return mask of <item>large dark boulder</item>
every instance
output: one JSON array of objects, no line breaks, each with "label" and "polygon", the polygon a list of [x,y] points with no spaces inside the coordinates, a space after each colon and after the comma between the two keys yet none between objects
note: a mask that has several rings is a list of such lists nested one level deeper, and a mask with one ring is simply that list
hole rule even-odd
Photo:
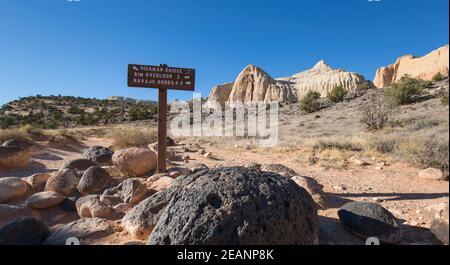
[{"label": "large dark boulder", "polygon": [[377,204],[365,202],[351,202],[346,204],[338,211],[338,215],[343,225],[352,233],[365,239],[372,237],[377,237],[381,242],[388,243],[395,243],[401,240],[402,234],[401,228],[396,219],[388,210]]},{"label": "large dark boulder", "polygon": [[83,158],[88,159],[97,164],[102,165],[111,165],[112,163],[112,157],[114,153],[113,151],[108,148],[100,146],[94,146],[90,148],[83,154]]},{"label": "large dark boulder", "polygon": [[111,180],[112,178],[109,173],[104,170],[102,167],[92,166],[87,169],[83,174],[78,184],[78,190],[83,194],[89,194],[101,191],[105,189],[107,185]]},{"label": "large dark boulder", "polygon": [[96,164],[90,160],[88,159],[76,159],[66,163],[63,168],[64,169],[69,169],[79,171],[84,171],[90,167],[92,166],[96,166]]},{"label": "large dark boulder", "polygon": [[0,245],[41,245],[44,240],[51,234],[49,230],[44,223],[33,218],[26,218],[24,219],[20,219],[11,223],[0,229]]},{"label": "large dark boulder", "polygon": [[282,245],[286,244],[305,245],[318,244],[319,222],[314,202],[307,192],[292,181],[272,172],[262,172],[256,169],[239,167],[231,167],[199,171],[186,177],[177,178],[168,193],[172,192],[172,198],[166,207],[148,240],[148,244],[153,245],[163,244],[186,245],[264,245],[269,244]]}]

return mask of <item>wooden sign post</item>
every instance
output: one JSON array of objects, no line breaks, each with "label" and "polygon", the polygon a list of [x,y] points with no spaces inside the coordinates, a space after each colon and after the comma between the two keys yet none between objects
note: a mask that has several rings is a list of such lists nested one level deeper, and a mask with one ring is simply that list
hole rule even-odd
[{"label": "wooden sign post", "polygon": [[128,67],[128,86],[132,87],[155,88],[159,89],[158,96],[158,154],[157,173],[166,173],[166,160],[167,138],[167,90],[169,89],[189,91],[194,91],[195,87],[195,69],[169,67],[163,64],[156,66],[138,65],[130,64]]}]

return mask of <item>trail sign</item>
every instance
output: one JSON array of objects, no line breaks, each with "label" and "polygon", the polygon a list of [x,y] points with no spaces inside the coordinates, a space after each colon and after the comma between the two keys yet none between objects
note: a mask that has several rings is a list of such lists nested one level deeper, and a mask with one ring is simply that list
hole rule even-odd
[{"label": "trail sign", "polygon": [[130,64],[128,67],[128,87],[141,87],[165,89],[181,90],[194,91],[195,83],[195,69],[181,68],[167,67],[167,65],[154,66],[138,65],[134,65]]},{"label": "trail sign", "polygon": [[187,68],[175,68],[162,64],[158,66],[152,66],[129,64],[128,67],[128,86],[132,87],[155,88],[159,89],[158,98],[158,158],[157,169],[158,173],[166,173],[166,160],[167,138],[167,90],[170,89],[177,90],[194,91],[195,87],[195,70]]}]

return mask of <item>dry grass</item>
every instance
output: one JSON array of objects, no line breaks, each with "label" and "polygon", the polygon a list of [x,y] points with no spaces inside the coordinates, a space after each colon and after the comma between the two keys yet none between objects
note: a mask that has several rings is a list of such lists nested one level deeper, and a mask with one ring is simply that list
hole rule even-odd
[{"label": "dry grass", "polygon": [[0,143],[10,140],[14,139],[15,140],[30,140],[34,138],[32,137],[38,135],[42,134],[42,131],[33,127],[29,125],[27,125],[19,128],[5,129],[0,129]]},{"label": "dry grass", "polygon": [[406,130],[392,130],[381,133],[362,133],[353,137],[336,137],[321,139],[310,140],[309,144],[311,152],[310,156],[316,163],[318,159],[328,167],[332,166],[338,168],[342,168],[349,157],[357,154],[366,157],[383,157],[383,160],[398,160],[408,162],[415,167],[424,168],[433,167],[441,169],[447,177],[449,173],[449,142],[448,138],[438,137],[432,134],[428,134]]},{"label": "dry grass", "polygon": [[157,141],[158,134],[156,129],[135,127],[133,128],[119,128],[113,129],[109,136],[111,137],[114,142],[113,147],[114,150],[132,147],[146,147],[148,145]]}]

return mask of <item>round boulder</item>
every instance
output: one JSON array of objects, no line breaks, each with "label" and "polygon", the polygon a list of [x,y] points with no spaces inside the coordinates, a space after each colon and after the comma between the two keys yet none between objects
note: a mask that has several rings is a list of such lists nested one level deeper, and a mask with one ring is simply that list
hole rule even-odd
[{"label": "round boulder", "polygon": [[101,191],[105,189],[106,185],[110,182],[111,178],[110,174],[106,172],[103,168],[95,166],[93,166],[89,168],[83,173],[83,175],[78,184],[78,190],[83,194],[89,194]]},{"label": "round boulder", "polygon": [[7,225],[0,230],[0,245],[41,245],[46,238],[51,234],[49,230],[44,223],[33,218],[26,218],[24,219],[20,219]]},{"label": "round boulder", "polygon": [[76,190],[79,181],[79,177],[75,171],[71,169],[63,169],[63,170],[53,173],[53,174],[48,180],[45,187],[45,191],[52,191],[57,192],[63,195],[63,196],[67,196]]},{"label": "round boulder", "polygon": [[47,173],[38,173],[36,174],[35,174],[25,178],[24,180],[29,183],[31,187],[34,192],[39,192],[44,190],[46,183],[51,176],[51,174]]},{"label": "round boulder", "polygon": [[114,164],[124,173],[137,177],[143,176],[144,175],[155,170],[157,165],[157,156],[155,152],[149,149],[137,148],[129,148],[127,149],[123,149],[115,152],[112,159]]},{"label": "round boulder", "polygon": [[65,199],[65,197],[60,194],[56,192],[50,191],[46,191],[48,192],[42,192],[36,193],[29,197],[25,202],[25,206],[35,209],[42,209],[51,208],[57,206],[62,203]]},{"label": "round boulder", "polygon": [[365,202],[350,202],[341,207],[338,213],[339,218],[343,225],[352,233],[365,239],[372,237],[376,237],[382,242],[391,244],[399,242],[402,236],[402,232],[396,219],[388,210],[377,204]]},{"label": "round boulder", "polygon": [[132,178],[134,179],[127,179],[122,182],[118,191],[119,198],[120,197],[123,201],[123,202],[131,204],[136,204],[143,200],[147,196],[148,196],[150,192],[146,186],[142,183],[140,179]]},{"label": "round boulder", "polygon": [[419,175],[420,178],[431,180],[435,180],[437,181],[441,180],[445,180],[444,174],[443,173],[440,169],[434,168],[427,168],[427,169],[420,171],[418,175]]},{"label": "round boulder", "polygon": [[319,220],[314,202],[307,192],[292,181],[272,172],[263,172],[254,169],[241,167],[231,167],[206,170],[176,180],[172,188],[173,197],[161,215],[147,243],[151,245],[169,244],[182,245],[263,245],[271,244],[280,245],[302,245],[319,244]]},{"label": "round boulder", "polygon": [[112,164],[112,157],[114,153],[113,151],[108,148],[100,146],[94,146],[90,148],[83,154],[83,158],[88,159],[95,163],[99,165],[108,165]]},{"label": "round boulder", "polygon": [[0,203],[4,203],[13,199],[19,198],[23,196],[27,191],[28,190],[28,186],[26,182],[19,178],[11,177],[6,177],[4,178],[0,178]]},{"label": "round boulder", "polygon": [[88,195],[78,199],[76,202],[76,206],[78,214],[81,218],[93,218],[97,217],[101,218],[105,218],[109,217],[112,213],[111,209],[103,202],[100,200],[100,196],[96,195]]}]

